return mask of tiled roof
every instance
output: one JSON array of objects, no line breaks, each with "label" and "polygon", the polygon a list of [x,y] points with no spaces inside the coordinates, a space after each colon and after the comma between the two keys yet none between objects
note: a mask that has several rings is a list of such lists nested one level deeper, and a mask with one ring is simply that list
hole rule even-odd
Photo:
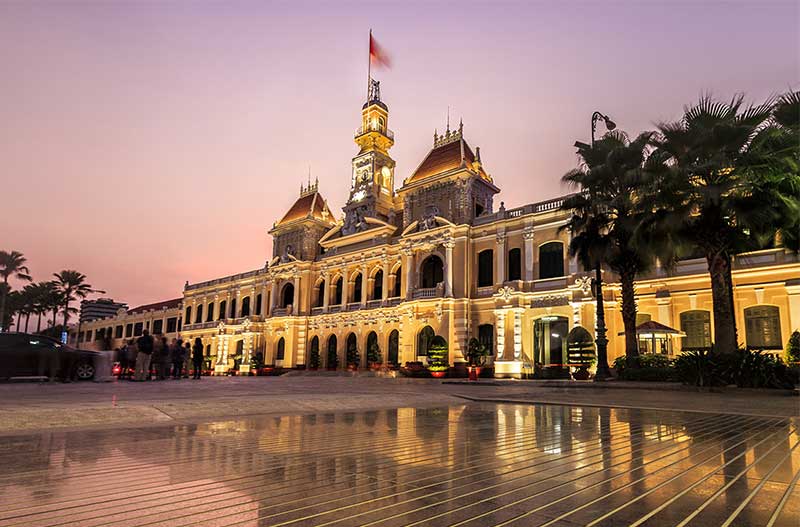
[{"label": "tiled roof", "polygon": [[179,307],[182,301],[182,298],[174,299],[160,302],[149,304],[139,306],[128,311],[129,314],[132,314],[144,312],[152,310],[160,310],[164,308],[170,309]]},{"label": "tiled roof", "polygon": [[637,333],[669,333],[678,334],[682,332],[655,321],[649,320],[651,321],[646,321],[638,325],[636,328]]},{"label": "tiled roof", "polygon": [[331,223],[335,222],[326,202],[319,192],[315,191],[301,195],[285,215],[276,225],[280,225],[284,223],[308,217]]},{"label": "tiled roof", "polygon": [[[406,183],[410,183],[457,168],[462,165],[462,144],[463,146],[463,156],[466,164],[474,163],[475,157],[473,152],[465,140],[462,138],[433,148]],[[488,180],[488,175],[480,168],[481,176]]]}]

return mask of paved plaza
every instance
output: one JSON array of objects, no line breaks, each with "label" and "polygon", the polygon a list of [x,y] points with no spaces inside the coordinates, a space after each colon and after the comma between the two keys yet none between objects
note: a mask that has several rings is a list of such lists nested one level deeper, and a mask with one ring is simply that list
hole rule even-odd
[{"label": "paved plaza", "polygon": [[[199,382],[129,383],[54,385],[0,385],[0,410],[7,418],[16,406],[26,420],[2,428],[0,439],[0,527],[200,526],[443,525],[495,526],[562,525],[740,525],[797,526],[800,521],[800,453],[796,397],[743,393],[721,394],[633,389],[558,388],[521,383],[468,386],[399,379],[303,378],[205,379]],[[503,400],[519,399],[517,403],[473,401],[464,398]],[[668,409],[694,400],[692,408]],[[603,406],[626,398],[628,405]],[[121,421],[114,412],[132,410]],[[732,410],[719,411],[727,399]],[[138,415],[141,423],[126,420]]]}]

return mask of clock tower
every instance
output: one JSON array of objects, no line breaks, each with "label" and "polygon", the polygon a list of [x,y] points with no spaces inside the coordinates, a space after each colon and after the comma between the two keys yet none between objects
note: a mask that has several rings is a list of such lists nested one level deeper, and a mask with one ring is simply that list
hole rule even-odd
[{"label": "clock tower", "polygon": [[395,161],[389,156],[388,151],[394,144],[393,132],[388,129],[388,107],[381,101],[379,81],[371,80],[368,100],[362,108],[362,123],[355,135],[355,142],[359,147],[359,151],[352,161],[352,171],[351,188],[349,198],[343,210],[345,215],[342,234],[346,235],[367,229],[367,225],[363,218],[370,217],[387,221],[393,208],[394,180]]}]

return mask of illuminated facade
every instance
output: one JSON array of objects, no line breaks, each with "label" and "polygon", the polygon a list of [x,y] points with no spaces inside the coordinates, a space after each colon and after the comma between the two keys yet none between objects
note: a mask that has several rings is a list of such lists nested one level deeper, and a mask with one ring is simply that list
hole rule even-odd
[{"label": "illuminated facade", "polygon": [[[361,367],[367,367],[367,349],[377,343],[382,363],[400,364],[423,359],[429,339],[435,334],[447,340],[450,364],[463,362],[468,340],[474,336],[489,346],[496,376],[516,376],[533,371],[534,366],[566,365],[568,336],[582,326],[593,336],[595,315],[590,273],[583,272],[566,253],[570,233],[560,230],[568,218],[559,198],[507,209],[495,199],[500,190],[482,164],[479,148],[472,149],[466,141],[463,126],[434,135],[432,147],[418,167],[395,190],[395,163],[389,153],[395,138],[388,127],[389,111],[374,82],[355,139],[359,153],[353,158],[349,197],[340,220],[333,215],[315,183],[302,187],[298,200],[272,229],[273,255],[265,268],[186,286],[181,306],[176,308],[183,339],[201,338],[217,372],[229,371],[238,356],[245,372],[254,353],[261,353],[266,364],[287,367],[306,366],[312,351],[319,353],[322,366],[346,367],[348,349],[358,349]],[[668,273],[660,269],[636,282],[640,322],[647,322],[640,336],[643,349],[675,354],[683,347],[706,346],[713,340],[713,315],[709,280],[705,260],[688,260]],[[800,325],[800,259],[781,248],[738,256],[734,262],[735,301],[740,342],[779,349]],[[619,308],[620,289],[608,272],[605,299],[610,361],[625,352]]]}]

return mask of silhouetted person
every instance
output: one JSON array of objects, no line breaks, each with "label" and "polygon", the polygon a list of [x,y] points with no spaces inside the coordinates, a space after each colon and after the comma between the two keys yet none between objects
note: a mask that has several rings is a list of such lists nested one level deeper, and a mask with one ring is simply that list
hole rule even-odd
[{"label": "silhouetted person", "polygon": [[167,338],[162,336],[161,338],[157,340],[153,356],[155,364],[156,376],[157,380],[166,380],[169,374],[170,358],[170,352]]},{"label": "silhouetted person", "polygon": [[177,380],[181,379],[184,362],[184,350],[182,340],[178,339],[178,340],[173,339],[173,343],[171,348],[172,370],[172,377]]},{"label": "silhouetted person", "polygon": [[150,374],[150,368],[151,356],[153,352],[154,341],[150,335],[148,330],[144,330],[142,336],[137,339],[137,343],[138,351],[136,359],[135,381],[140,381],[149,380]]},{"label": "silhouetted person", "polygon": [[192,358],[194,370],[193,379],[201,380],[201,375],[203,363],[203,345],[201,339],[197,337],[192,348]]}]

